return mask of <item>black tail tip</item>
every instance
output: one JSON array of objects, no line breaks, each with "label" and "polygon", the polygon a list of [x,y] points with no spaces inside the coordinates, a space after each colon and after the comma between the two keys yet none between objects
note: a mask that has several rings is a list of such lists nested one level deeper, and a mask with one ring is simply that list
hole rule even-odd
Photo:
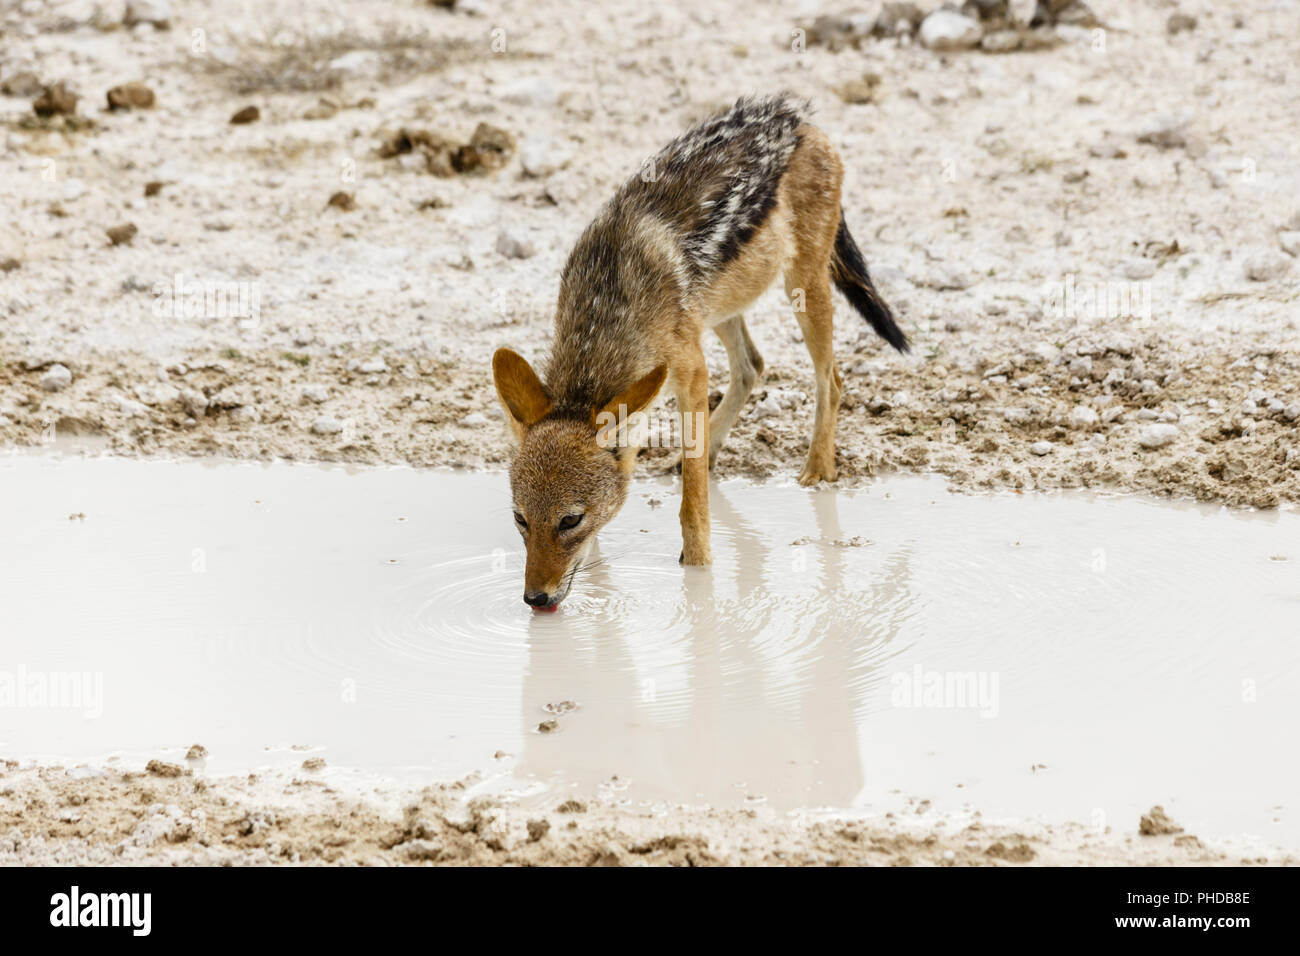
[{"label": "black tail tip", "polygon": [[902,354],[910,353],[911,347],[906,335],[898,325],[891,310],[874,287],[862,254],[841,216],[835,243],[832,277],[836,285],[849,302],[870,324],[875,332]]}]

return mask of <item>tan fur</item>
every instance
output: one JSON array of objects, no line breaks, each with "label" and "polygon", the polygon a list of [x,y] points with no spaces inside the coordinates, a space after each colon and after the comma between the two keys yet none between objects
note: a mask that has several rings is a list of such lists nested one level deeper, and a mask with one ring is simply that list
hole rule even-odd
[{"label": "tan fur", "polygon": [[[698,436],[709,454],[682,457],[682,562],[693,565],[710,564],[709,469],[764,367],[741,314],[780,277],[789,296],[804,307],[795,313],[813,362],[816,386],[816,414],[808,455],[798,480],[805,485],[836,478],[834,437],[842,381],[832,353],[832,260],[841,223],[840,196],[844,167],[826,135],[808,124],[799,125],[766,216],[709,269],[689,259],[680,233],[685,221],[697,229],[714,229],[720,246],[727,236],[721,226],[698,224],[692,201],[707,209],[727,196],[719,187],[684,176],[655,188],[630,182],[594,221],[576,247],[562,282],[556,346],[544,385],[519,356],[503,348],[493,361],[497,387],[519,445],[512,468],[512,490],[527,549],[526,597],[564,595],[595,531],[622,505],[637,450],[599,448],[592,417],[624,403],[631,412],[650,404],[666,378],[680,413],[697,415],[706,433]],[[712,327],[727,349],[732,381],[713,416],[708,415],[708,374],[701,338]],[[576,528],[558,527],[582,512]],[[700,246],[709,254],[717,246],[703,240]]]}]

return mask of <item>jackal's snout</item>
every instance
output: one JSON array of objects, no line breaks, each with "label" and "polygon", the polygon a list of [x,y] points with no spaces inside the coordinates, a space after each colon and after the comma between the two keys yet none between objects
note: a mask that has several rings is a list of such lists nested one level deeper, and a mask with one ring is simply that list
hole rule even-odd
[{"label": "jackal's snout", "polygon": [[552,606],[556,603],[548,592],[540,591],[526,591],[524,593],[524,602],[530,606],[537,608],[544,608]]},{"label": "jackal's snout", "polygon": [[585,539],[575,546],[566,546],[563,542],[532,539],[526,535],[525,542],[527,550],[523,598],[524,602],[533,608],[546,609],[555,607],[568,595],[576,569],[581,564],[588,549],[588,543]]}]

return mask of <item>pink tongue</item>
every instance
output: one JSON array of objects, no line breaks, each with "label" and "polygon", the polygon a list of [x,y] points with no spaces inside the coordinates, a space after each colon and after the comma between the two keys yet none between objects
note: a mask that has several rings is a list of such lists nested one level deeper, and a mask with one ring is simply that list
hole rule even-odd
[{"label": "pink tongue", "polygon": [[558,611],[558,604],[553,604],[550,605],[533,608],[535,613],[546,613]]}]

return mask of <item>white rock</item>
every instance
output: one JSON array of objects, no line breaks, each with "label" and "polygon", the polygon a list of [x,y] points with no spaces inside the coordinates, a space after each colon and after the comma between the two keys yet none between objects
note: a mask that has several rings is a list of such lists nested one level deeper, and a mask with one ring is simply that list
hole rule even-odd
[{"label": "white rock", "polygon": [[465,416],[459,420],[458,424],[466,427],[475,427],[489,424],[489,420],[487,416],[479,412],[473,412]]},{"label": "white rock", "polygon": [[170,5],[162,0],[129,0],[126,4],[122,23],[129,28],[141,24],[147,24],[159,29],[169,29],[174,14]]},{"label": "white rock", "polygon": [[146,405],[155,406],[163,406],[177,400],[180,395],[179,389],[169,384],[163,383],[154,386],[142,385],[136,388],[136,397]]},{"label": "white rock", "polygon": [[535,255],[536,247],[528,239],[503,232],[498,235],[495,247],[498,253],[507,258],[520,259],[525,259]]},{"label": "white rock", "polygon": [[301,399],[317,403],[321,403],[327,400],[329,396],[329,390],[327,386],[313,383],[302,386],[300,394]]},{"label": "white rock", "polygon": [[1029,447],[1029,451],[1036,456],[1044,456],[1052,452],[1054,446],[1052,442],[1044,440],[1033,443]]},{"label": "white rock", "polygon": [[757,403],[750,414],[750,417],[754,419],[761,419],[769,417],[774,417],[782,415],[783,410],[777,402],[770,397],[768,397]]},{"label": "white rock", "polygon": [[982,31],[979,21],[954,11],[941,9],[933,12],[922,21],[920,29],[920,39],[922,44],[930,49],[939,50],[970,49],[980,42]]},{"label": "white rock", "polygon": [[219,391],[210,399],[209,406],[218,409],[232,409],[237,408],[247,403],[246,397],[241,390],[233,386],[229,386]]},{"label": "white rock", "polygon": [[49,368],[41,378],[40,385],[45,391],[59,391],[71,384],[73,377],[69,369],[61,364],[55,364]]},{"label": "white rock", "polygon": [[1051,343],[1042,342],[1038,342],[1029,347],[1029,354],[1034,358],[1041,362],[1048,363],[1054,363],[1059,357],[1060,353],[1060,349]]},{"label": "white rock", "polygon": [[344,427],[342,422],[330,415],[321,415],[315,419],[312,425],[312,431],[319,435],[331,435],[341,433]]},{"label": "white rock", "polygon": [[1300,420],[1300,403],[1293,403],[1286,406],[1282,412],[1283,417],[1290,421],[1295,421]]},{"label": "white rock", "polygon": [[1099,420],[1099,415],[1095,410],[1087,406],[1080,405],[1073,408],[1070,413],[1069,417],[1069,421],[1072,427],[1077,428],[1086,428],[1097,424]]},{"label": "white rock", "polygon": [[185,388],[180,391],[179,398],[181,405],[185,412],[193,418],[197,419],[205,415],[208,407],[208,399],[199,391],[189,388]]},{"label": "white rock", "polygon": [[390,370],[385,361],[382,357],[374,357],[358,365],[357,370],[363,373],[372,374],[384,373]]},{"label": "white rock", "polygon": [[521,166],[526,174],[535,178],[543,178],[563,168],[569,161],[568,155],[563,151],[548,137],[537,137],[525,140],[520,149]]},{"label": "white rock", "polygon": [[526,77],[513,81],[498,88],[497,95],[500,99],[516,105],[533,106],[542,108],[553,107],[559,102],[561,95],[559,88],[543,77]]},{"label": "white rock", "polygon": [[112,399],[120,413],[129,417],[144,417],[148,415],[148,408],[143,404],[128,398],[122,395],[113,395]]},{"label": "white rock", "polygon": [[245,405],[238,408],[233,411],[230,416],[231,421],[243,424],[250,424],[259,423],[261,420],[260,412],[254,407]]},{"label": "white rock", "polygon": [[1244,263],[1244,274],[1249,280],[1260,282],[1270,281],[1282,277],[1291,269],[1292,260],[1284,254],[1273,252],[1264,252],[1250,258]]},{"label": "white rock", "polygon": [[1013,22],[1023,26],[1028,26],[1036,12],[1039,0],[1008,0],[1008,15]]},{"label": "white rock", "polygon": [[1143,427],[1139,432],[1138,442],[1141,447],[1147,449],[1156,449],[1164,447],[1172,443],[1178,437],[1178,428],[1171,424],[1151,424]]},{"label": "white rock", "polygon": [[1279,243],[1282,249],[1287,253],[1293,256],[1300,256],[1300,231],[1285,231],[1278,234]]},{"label": "white rock", "polygon": [[86,188],[84,182],[76,177],[64,180],[60,190],[60,194],[63,201],[72,202],[80,198],[85,194]]},{"label": "white rock", "polygon": [[1156,263],[1152,260],[1141,258],[1133,258],[1122,263],[1120,269],[1125,278],[1135,281],[1150,279],[1156,272]]},{"label": "white rock", "polygon": [[1106,423],[1111,423],[1120,420],[1126,410],[1123,405],[1112,405],[1104,409],[1101,414],[1102,421]]},{"label": "white rock", "polygon": [[[802,392],[794,389],[768,388],[765,399],[775,402],[780,409],[785,410],[792,409],[804,403],[807,396]],[[895,404],[905,404],[907,399],[906,393],[899,392],[895,396]]]}]

